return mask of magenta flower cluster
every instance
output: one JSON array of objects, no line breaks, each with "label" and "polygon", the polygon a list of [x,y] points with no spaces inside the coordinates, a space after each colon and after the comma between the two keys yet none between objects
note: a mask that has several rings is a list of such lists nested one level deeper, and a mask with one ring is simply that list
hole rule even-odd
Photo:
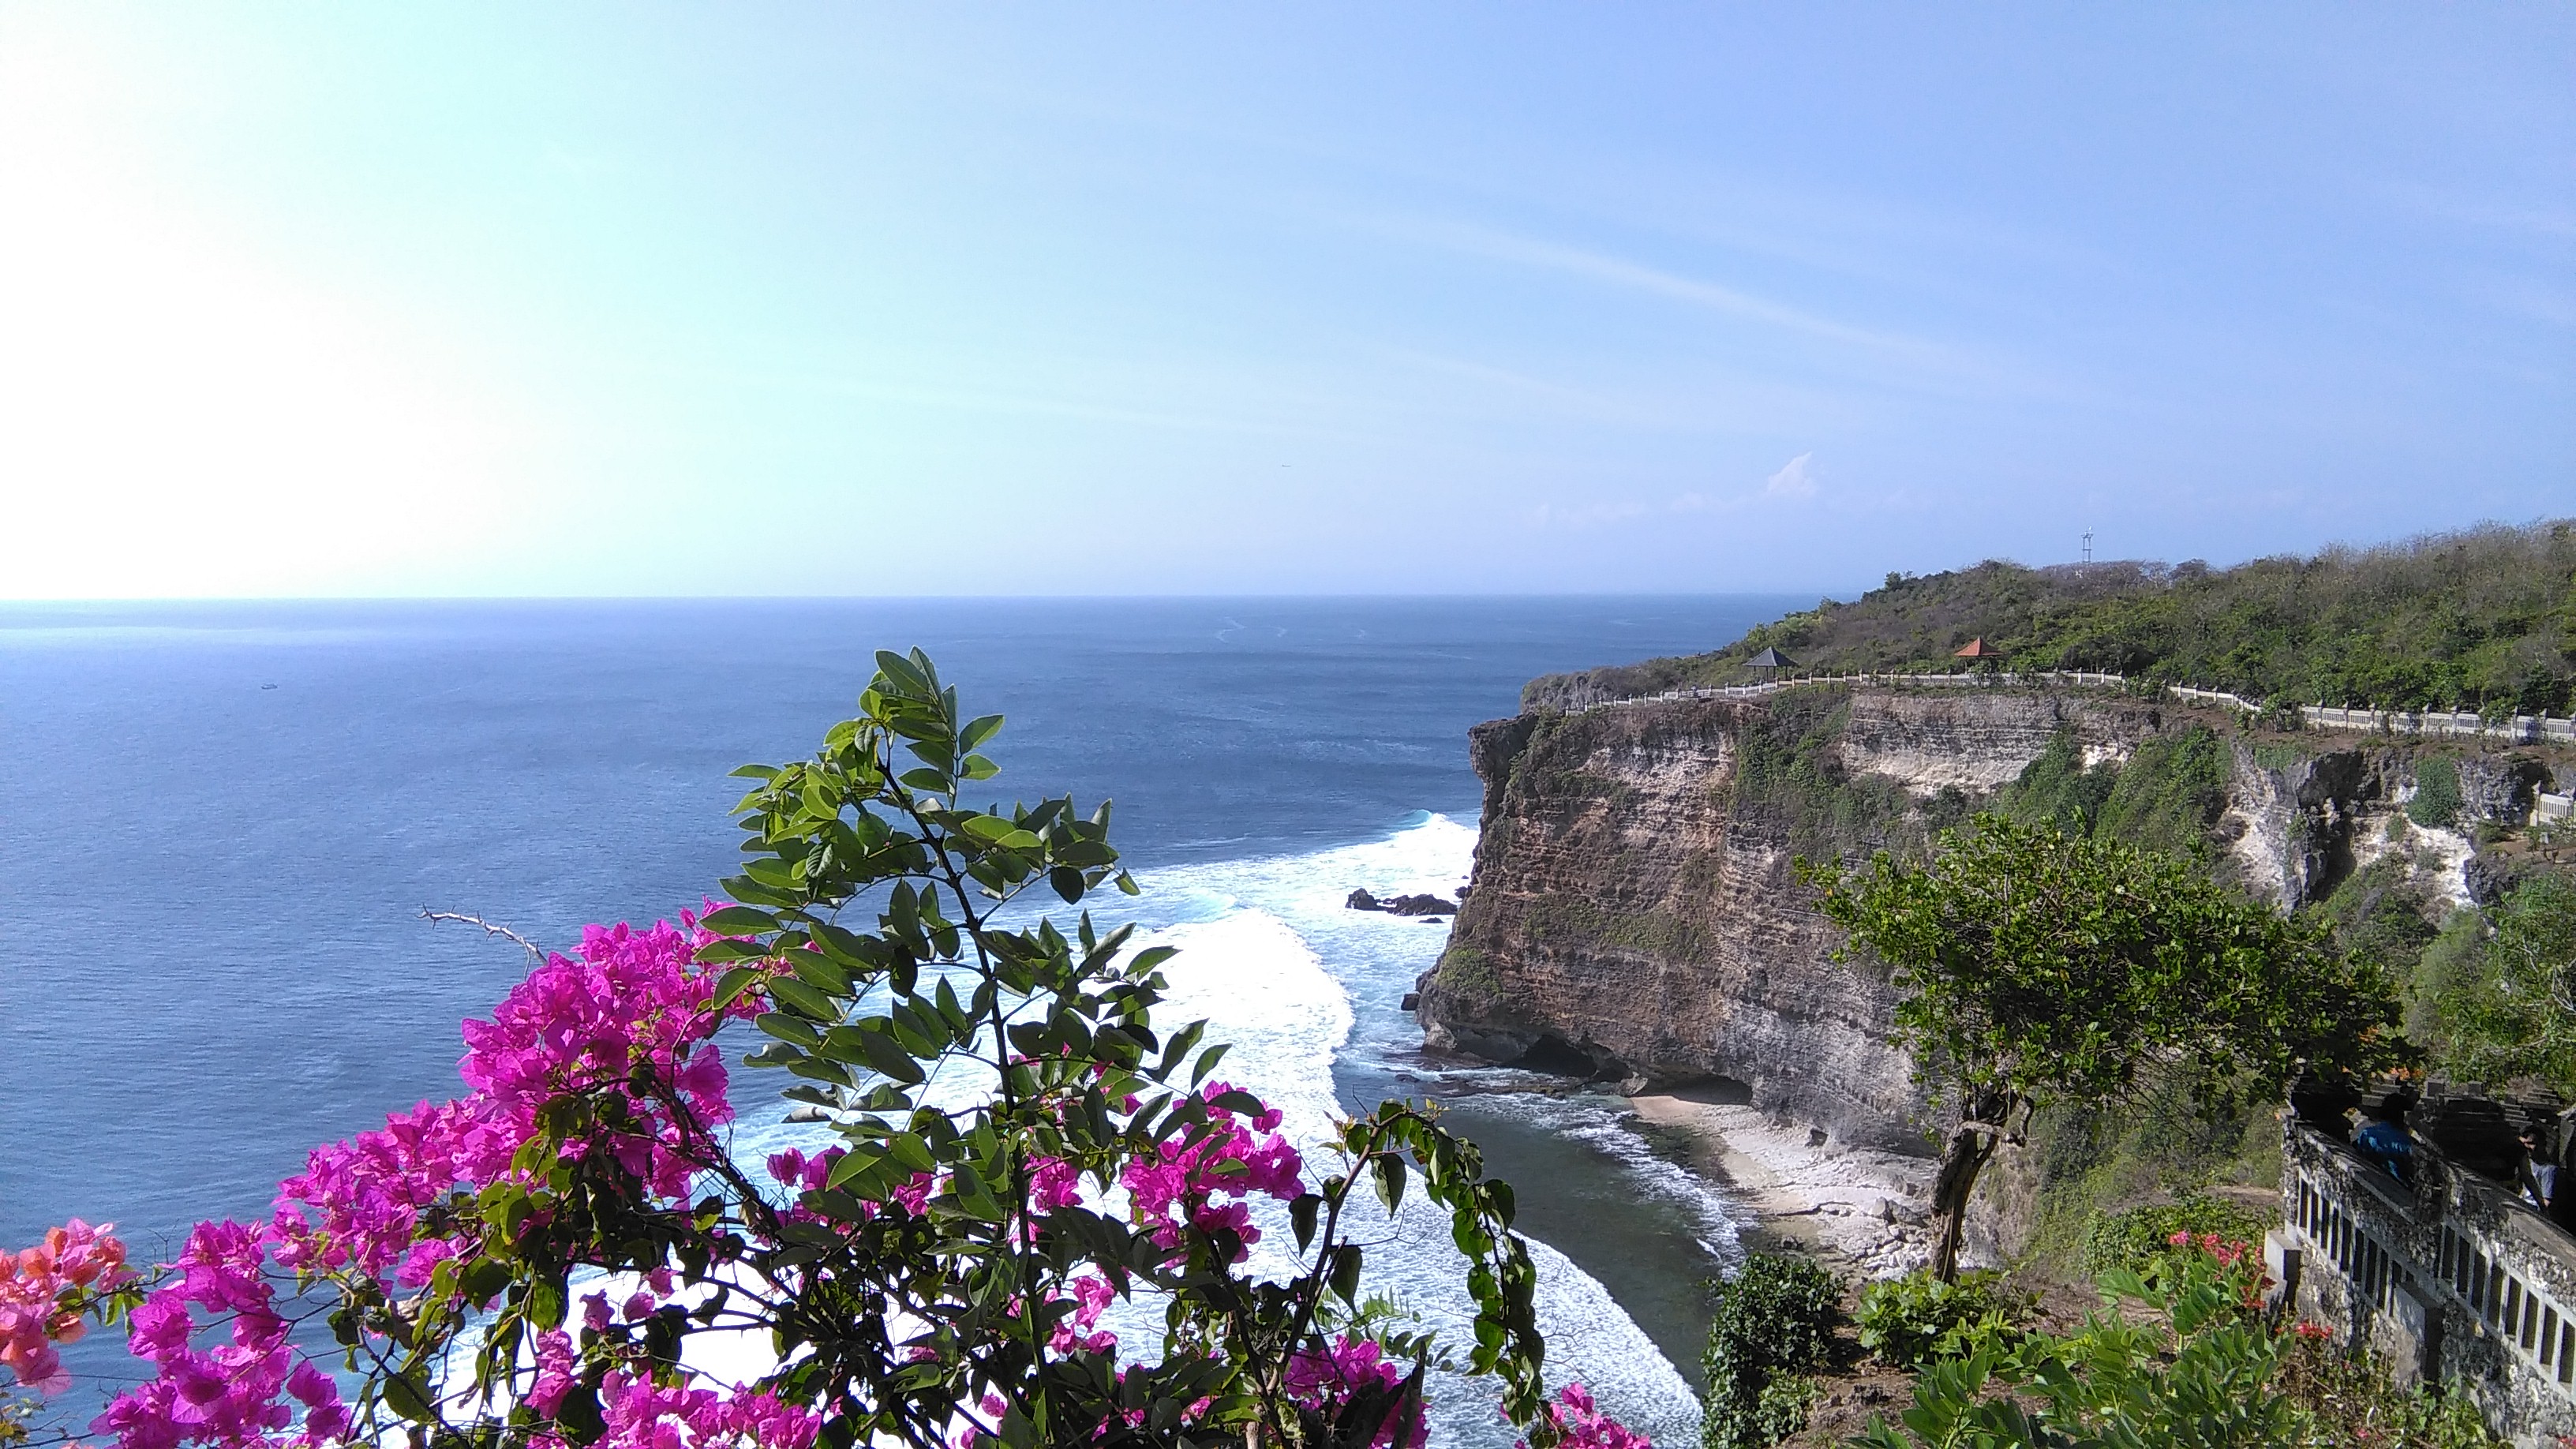
[{"label": "magenta flower cluster", "polygon": [[[294,1350],[276,1300],[280,1278],[297,1290],[323,1279],[374,1279],[388,1300],[430,1284],[442,1262],[474,1253],[476,1238],[424,1229],[424,1213],[449,1195],[516,1178],[515,1157],[538,1133],[538,1112],[552,1099],[579,1092],[616,1099],[620,1125],[564,1145],[566,1156],[605,1151],[652,1196],[684,1201],[699,1164],[719,1149],[712,1132],[730,1120],[725,1067],[709,1039],[724,1016],[751,1014],[754,1002],[718,1012],[712,979],[691,957],[711,937],[684,911],[681,926],[588,928],[576,955],[549,957],[484,1020],[464,1023],[466,1096],[389,1116],[385,1127],[311,1152],[304,1172],[282,1182],[271,1220],[257,1229],[233,1222],[198,1224],[167,1281],[133,1312],[129,1346],[157,1369],[154,1379],[116,1399],[92,1428],[116,1435],[122,1449],[175,1449],[182,1444],[306,1446],[344,1438],[350,1419],[333,1378]],[[726,1404],[720,1411],[683,1397],[684,1422],[734,1436],[758,1427],[766,1449],[807,1449],[812,1426],[786,1422],[802,1411]],[[558,1404],[571,1382],[571,1340],[558,1332],[538,1336],[532,1403]],[[630,1404],[658,1403],[628,1385],[621,1388]]]},{"label": "magenta flower cluster", "polygon": [[611,1371],[602,1382],[601,1404],[607,1431],[595,1442],[599,1449],[690,1449],[694,1446],[745,1444],[767,1449],[811,1449],[821,1428],[818,1417],[760,1390],[726,1395],[709,1388],[659,1386],[648,1377]]},{"label": "magenta flower cluster", "polygon": [[[1547,1415],[1560,1434],[1559,1449],[1652,1449],[1650,1439],[1600,1412],[1590,1394],[1580,1382],[1569,1383],[1558,1392],[1557,1401],[1548,1406]],[[1528,1449],[1525,1440],[1518,1449]]]},{"label": "magenta flower cluster", "polygon": [[[1337,1337],[1327,1356],[1303,1350],[1290,1358],[1283,1383],[1292,1398],[1313,1409],[1335,1408],[1347,1403],[1359,1391],[1370,1388],[1387,1389],[1402,1383],[1406,1370],[1385,1358],[1382,1346],[1374,1340],[1344,1334]],[[1419,1449],[1427,1437],[1427,1425],[1417,1405],[1401,1422],[1392,1414],[1372,1438],[1370,1449],[1386,1449],[1401,1436],[1402,1442],[1396,1449]]]},{"label": "magenta flower cluster", "polygon": [[1247,1124],[1233,1112],[1213,1105],[1216,1099],[1237,1090],[1224,1082],[1211,1083],[1202,1093],[1214,1131],[1191,1142],[1178,1138],[1161,1144],[1156,1159],[1130,1162],[1121,1173],[1136,1221],[1157,1225],[1153,1237],[1158,1246],[1175,1252],[1183,1247],[1183,1226],[1205,1233],[1231,1232],[1242,1246],[1233,1251],[1233,1261],[1240,1262],[1261,1236],[1243,1199],[1257,1192],[1287,1202],[1302,1192],[1303,1157],[1277,1130],[1283,1118],[1277,1109],[1265,1107]]},{"label": "magenta flower cluster", "polygon": [[127,1264],[124,1244],[109,1234],[113,1223],[94,1227],[76,1218],[47,1232],[41,1243],[13,1254],[0,1253],[0,1364],[10,1368],[17,1383],[43,1394],[59,1393],[70,1381],[55,1345],[76,1342],[86,1333],[85,1306],[94,1296],[114,1292],[138,1277]]},{"label": "magenta flower cluster", "polygon": [[[184,1442],[235,1445],[278,1443],[309,1445],[340,1440],[351,1425],[335,1380],[289,1345],[289,1323],[275,1308],[275,1287],[267,1278],[264,1236],[235,1222],[199,1223],[175,1265],[176,1280],[156,1290],[133,1312],[129,1327],[129,1348],[156,1368],[155,1379],[117,1398],[92,1427],[95,1432],[114,1433],[125,1449],[171,1449]],[[199,1347],[192,1306],[230,1319],[229,1340]],[[290,1435],[297,1415],[285,1398],[303,1405],[303,1432]]]}]

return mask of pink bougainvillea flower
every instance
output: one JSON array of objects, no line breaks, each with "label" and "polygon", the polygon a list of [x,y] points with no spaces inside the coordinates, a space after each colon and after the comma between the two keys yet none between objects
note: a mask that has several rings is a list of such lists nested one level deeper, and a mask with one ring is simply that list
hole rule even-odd
[{"label": "pink bougainvillea flower", "polygon": [[[1652,1449],[1651,1440],[1598,1411],[1593,1398],[1579,1381],[1560,1388],[1556,1401],[1547,1407],[1547,1416],[1560,1433],[1560,1449]],[[1516,1449],[1528,1449],[1527,1441],[1520,1441]]]}]

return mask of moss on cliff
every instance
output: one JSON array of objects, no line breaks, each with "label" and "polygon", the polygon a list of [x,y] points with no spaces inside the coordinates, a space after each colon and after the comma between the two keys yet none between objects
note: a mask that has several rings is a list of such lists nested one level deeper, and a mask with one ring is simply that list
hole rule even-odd
[{"label": "moss on cliff", "polygon": [[1435,978],[1443,988],[1462,996],[1486,1000],[1498,999],[1502,990],[1496,964],[1488,954],[1473,947],[1454,945],[1444,951],[1434,970]]},{"label": "moss on cliff", "polygon": [[1737,764],[1717,802],[1735,818],[1759,823],[1780,835],[1792,855],[1815,858],[1850,858],[1884,847],[1905,851],[1920,847],[1926,832],[1910,795],[1899,782],[1873,775],[1853,775],[1843,768],[1836,748],[1850,720],[1850,698],[1847,690],[1822,686],[1785,692],[1770,699],[1769,708],[1751,716],[1736,736]]},{"label": "moss on cliff", "polygon": [[1600,943],[1674,961],[1704,959],[1715,947],[1700,924],[1661,910],[1623,910],[1573,895],[1551,895],[1527,903],[1521,919],[1528,938],[1537,943]]},{"label": "moss on cliff", "polygon": [[2126,762],[2101,761],[2087,767],[2073,731],[2061,727],[2045,750],[1995,800],[1996,811],[2023,823],[2048,824],[2072,834],[2097,834],[2178,853],[2195,854],[2205,850],[2209,830],[2225,807],[2231,760],[2227,743],[2208,729],[2195,726],[2175,735],[2142,740]]}]

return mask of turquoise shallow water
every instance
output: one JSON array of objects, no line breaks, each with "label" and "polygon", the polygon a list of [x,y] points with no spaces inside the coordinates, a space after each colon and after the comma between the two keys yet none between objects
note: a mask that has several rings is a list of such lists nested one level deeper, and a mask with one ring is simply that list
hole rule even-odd
[{"label": "turquoise shallow water", "polygon": [[[1565,1244],[1568,1335],[1619,1344],[1663,1417],[1694,1328],[1692,1285],[1732,1249],[1723,1211],[1618,1126],[1615,1103],[1527,1095],[1525,1078],[1434,1070],[1395,1000],[1439,946],[1439,929],[1338,910],[1350,885],[1454,884],[1466,865],[1479,789],[1465,763],[1465,727],[1510,710],[1533,673],[1710,647],[1804,600],[1736,596],[1688,599],[340,604],[0,607],[0,1244],[72,1214],[116,1220],[142,1252],[166,1252],[198,1217],[258,1214],[307,1147],[376,1124],[387,1110],[455,1091],[456,1021],[490,1007],[524,966],[516,952],[417,918],[422,907],[474,912],[559,943],[589,920],[650,919],[699,900],[733,859],[731,766],[804,753],[864,682],[876,647],[927,647],[974,707],[1011,716],[997,749],[1006,791],[1116,798],[1118,840],[1150,885],[1138,914],[1150,926],[1215,927],[1209,969],[1284,980],[1313,969],[1349,1010],[1340,1036],[1279,1036],[1282,1064],[1317,1056],[1345,1105],[1396,1092],[1451,1096],[1521,1191],[1533,1235]],[[94,1395],[124,1369],[111,1344],[86,1344],[74,1362]],[[748,1122],[772,1116],[770,1085],[737,1074]]]}]

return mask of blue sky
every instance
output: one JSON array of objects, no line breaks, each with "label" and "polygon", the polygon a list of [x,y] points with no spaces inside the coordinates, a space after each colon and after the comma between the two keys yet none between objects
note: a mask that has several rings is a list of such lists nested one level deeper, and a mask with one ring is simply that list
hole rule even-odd
[{"label": "blue sky", "polygon": [[2576,507],[2576,9],[2482,5],[1976,6],[109,6],[0,6],[0,492],[0,596],[1096,593],[1835,590],[1994,556],[2070,559],[2089,527],[2103,556],[2231,559]]}]

